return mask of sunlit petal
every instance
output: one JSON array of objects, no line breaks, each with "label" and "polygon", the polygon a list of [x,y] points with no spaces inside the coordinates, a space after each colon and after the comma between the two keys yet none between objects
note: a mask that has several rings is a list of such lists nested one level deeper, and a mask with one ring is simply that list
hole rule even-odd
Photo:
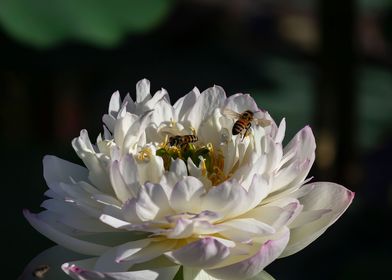
[{"label": "sunlit petal", "polygon": [[[57,244],[84,256],[75,259],[65,251],[47,262],[56,267],[48,275],[58,274],[62,259],[64,275],[80,280],[101,279],[122,280],[137,279],[178,279],[182,275],[185,280],[247,279],[256,280],[271,280],[272,276],[264,271],[265,267],[277,258],[293,254],[310,244],[341,216],[353,200],[353,193],[342,186],[327,182],[309,183],[312,178],[306,178],[315,159],[316,142],[311,128],[305,125],[284,148],[287,120],[281,119],[279,126],[267,111],[261,108],[249,94],[238,93],[227,97],[222,87],[216,85],[201,92],[196,88],[172,105],[167,91],[162,88],[152,95],[149,80],[143,79],[136,84],[136,96],[128,93],[122,101],[120,92],[115,92],[110,99],[108,113],[103,116],[103,132],[96,137],[96,143],[92,143],[86,129],[82,131],[71,143],[85,167],[49,155],[44,158],[44,176],[49,189],[44,193],[48,198],[40,205],[45,209],[36,215],[24,210],[25,217],[34,228]],[[31,276],[33,265],[28,265],[22,277]]]}]

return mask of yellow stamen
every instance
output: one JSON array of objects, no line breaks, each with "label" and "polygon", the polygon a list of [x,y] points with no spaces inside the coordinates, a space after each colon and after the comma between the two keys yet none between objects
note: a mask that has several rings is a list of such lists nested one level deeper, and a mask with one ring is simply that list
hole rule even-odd
[{"label": "yellow stamen", "polygon": [[167,133],[165,136],[164,142],[159,144],[159,147],[162,148],[166,148],[168,144],[169,140],[169,136]]},{"label": "yellow stamen", "polygon": [[202,174],[202,176],[207,176],[207,168],[205,163],[205,159],[203,157],[200,162],[201,166]]},{"label": "yellow stamen", "polygon": [[[172,159],[182,159],[187,164],[187,159],[191,159],[199,166],[202,175],[210,180],[213,186],[216,186],[229,178],[232,174],[225,174],[224,169],[225,164],[223,155],[221,150],[214,147],[212,143],[203,144],[199,141],[195,143],[189,143],[185,145],[177,145],[171,146],[168,144],[169,140],[169,135],[166,135],[164,142],[159,144],[160,149],[157,150],[157,154],[163,158],[165,170],[169,170]],[[143,160],[151,156],[151,149],[143,149],[139,154],[138,158]],[[193,134],[195,135],[195,128],[190,128]],[[171,126],[176,123],[171,119]]]},{"label": "yellow stamen", "polygon": [[138,154],[137,159],[138,157],[138,160],[142,161],[149,160],[151,158],[152,154],[152,150],[148,147],[144,147]]},{"label": "yellow stamen", "polygon": [[213,143],[209,143],[206,145],[210,152],[209,154],[211,158],[211,167],[210,172],[208,174],[208,178],[212,183],[213,187],[214,186],[218,185],[224,181],[229,177],[225,175],[225,174],[223,170],[224,168],[224,157],[219,149],[215,151],[215,150],[212,144]]}]

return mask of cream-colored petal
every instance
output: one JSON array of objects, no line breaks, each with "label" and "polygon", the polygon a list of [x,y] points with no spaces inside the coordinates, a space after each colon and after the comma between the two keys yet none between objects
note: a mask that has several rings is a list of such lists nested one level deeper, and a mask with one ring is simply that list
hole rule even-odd
[{"label": "cream-colored petal", "polygon": [[86,130],[82,130],[79,137],[74,139],[72,142],[72,146],[78,155],[89,170],[89,175],[88,177],[91,182],[102,191],[106,193],[113,193],[110,182],[109,177],[108,171],[109,159],[102,156],[96,154],[95,150],[90,141]]},{"label": "cream-colored petal", "polygon": [[136,85],[136,102],[139,103],[147,102],[150,98],[151,100],[150,89],[150,81],[146,79],[141,79]]},{"label": "cream-colored petal", "polygon": [[158,156],[155,155],[155,151],[152,151],[153,155],[148,159],[144,161],[139,161],[137,162],[139,183],[143,184],[147,182],[156,183],[160,182],[164,172],[164,163],[162,157]]},{"label": "cream-colored petal", "polygon": [[185,116],[189,111],[195,103],[197,99],[200,94],[199,90],[195,87],[188,94],[183,97],[180,98],[173,106],[176,116],[176,120],[180,120],[183,121]]},{"label": "cream-colored petal", "polygon": [[[161,241],[151,242],[142,246],[140,250],[136,250],[132,249],[129,244],[128,250],[119,250],[116,261],[121,263],[122,262],[129,262],[133,264],[142,263],[153,259],[158,257],[174,248],[178,242],[175,240],[167,240]],[[127,248],[125,245],[123,249]]]},{"label": "cream-colored petal", "polygon": [[27,210],[24,211],[24,216],[35,229],[56,243],[66,248],[78,253],[95,256],[99,256],[104,252],[109,249],[109,247],[85,241],[80,240],[76,238],[65,234],[51,227],[47,224],[41,220],[39,218],[36,214],[32,214]]},{"label": "cream-colored petal", "polygon": [[257,105],[253,98],[248,94],[237,93],[228,97],[225,101],[224,107],[225,109],[229,109],[238,113],[242,113],[246,111],[247,110],[249,110],[255,113],[259,111],[261,111],[260,110]]},{"label": "cream-colored petal", "polygon": [[227,246],[216,239],[212,237],[206,237],[196,241],[188,244],[174,251],[164,254],[174,261],[185,266],[196,267],[204,268],[213,266],[225,259],[230,254],[230,250]]},{"label": "cream-colored petal", "polygon": [[[254,254],[247,258],[241,255],[242,260],[236,261],[229,265],[214,269],[207,269],[206,272],[211,275],[218,278],[225,279],[244,279],[253,277],[260,273],[264,268],[278,257],[282,252],[287,244],[289,237],[289,233],[290,232],[286,231],[277,238],[269,240],[262,244],[256,244],[252,245]],[[230,261],[234,261],[227,258],[227,262]],[[236,256],[238,258],[241,256]]]},{"label": "cream-colored petal", "polygon": [[204,186],[202,182],[196,178],[191,176],[187,176],[182,180],[177,183],[173,189],[170,199],[170,204],[172,209],[180,213],[183,212],[188,212],[197,213],[202,210],[201,205],[201,197],[205,192]]},{"label": "cream-colored petal", "polygon": [[216,212],[227,219],[243,214],[251,209],[261,202],[264,197],[268,194],[270,188],[267,180],[260,175],[255,174],[248,191],[234,179],[228,180],[210,190],[203,198],[201,208]]},{"label": "cream-colored petal", "polygon": [[219,108],[223,105],[226,95],[223,89],[217,85],[206,90],[199,95],[195,103],[192,107],[187,115],[186,114],[185,120],[189,122],[190,125],[197,131],[201,123],[212,115],[215,109],[215,108]]},{"label": "cream-colored petal", "polygon": [[252,238],[255,237],[270,235],[275,233],[275,229],[271,226],[256,219],[252,218],[241,218],[239,219],[235,219],[219,224],[222,229],[223,230],[219,233],[223,236],[231,240],[238,242],[244,242],[251,241]]},{"label": "cream-colored petal", "polygon": [[134,196],[134,193],[131,188],[129,188],[127,184],[125,182],[122,176],[119,165],[120,165],[118,161],[113,161],[110,167],[110,178],[113,189],[116,196],[123,203]]},{"label": "cream-colored petal", "polygon": [[278,230],[290,223],[295,216],[302,210],[302,206],[297,202],[291,202],[286,205],[282,207],[273,205],[266,205],[257,207],[249,211],[240,217],[248,218],[252,218],[267,224]]},{"label": "cream-colored petal", "polygon": [[[318,182],[301,187],[304,188],[309,188],[312,190],[307,194],[299,199],[300,203],[304,205],[303,211],[325,210],[328,209],[332,210],[320,216],[319,219],[313,220],[310,219],[308,223],[302,225],[291,229],[291,236],[287,247],[281,257],[289,256],[301,250],[320,236],[331,225],[341,216],[351,203],[355,194],[344,187],[337,184],[326,182]],[[301,220],[301,214],[297,217]],[[296,193],[291,194],[295,197]]]}]

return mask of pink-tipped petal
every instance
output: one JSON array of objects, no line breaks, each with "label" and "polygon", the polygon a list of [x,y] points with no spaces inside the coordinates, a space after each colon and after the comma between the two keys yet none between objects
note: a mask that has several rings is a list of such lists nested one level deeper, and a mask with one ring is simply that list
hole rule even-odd
[{"label": "pink-tipped petal", "polygon": [[230,250],[227,246],[216,239],[212,237],[206,237],[199,240],[184,246],[177,250],[165,254],[174,261],[185,266],[196,267],[204,268],[213,266],[225,259],[230,254]]},{"label": "pink-tipped petal", "polygon": [[221,279],[246,279],[254,276],[261,272],[264,268],[278,257],[283,251],[289,239],[289,231],[287,231],[276,240],[269,240],[261,245],[260,249],[251,257],[236,263],[226,266],[214,269],[207,269],[206,272],[216,278]]},{"label": "pink-tipped petal", "polygon": [[[309,219],[308,223],[303,224],[291,229],[291,233],[290,240],[287,247],[281,257],[289,256],[301,250],[311,243],[321,235],[331,225],[342,215],[351,203],[354,197],[354,193],[342,186],[337,184],[326,182],[317,182],[303,186],[298,192],[300,194],[304,193],[304,189],[310,188],[310,190],[307,194],[299,199],[300,203],[304,205],[303,211],[312,211],[324,210],[317,220]],[[297,217],[300,220],[307,218],[300,215]],[[291,195],[296,197],[296,192]],[[307,212],[304,212],[304,215],[308,215]],[[295,226],[296,220],[293,221]]]}]

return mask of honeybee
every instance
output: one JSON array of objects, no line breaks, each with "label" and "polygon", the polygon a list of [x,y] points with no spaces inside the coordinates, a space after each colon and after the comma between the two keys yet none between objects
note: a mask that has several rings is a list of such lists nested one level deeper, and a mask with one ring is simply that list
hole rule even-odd
[{"label": "honeybee", "polygon": [[256,118],[254,116],[254,112],[247,110],[241,113],[236,112],[226,108],[226,109],[223,110],[223,115],[236,119],[232,129],[232,135],[236,135],[241,134],[242,136],[242,140],[247,135],[251,127],[252,123],[254,123],[263,127],[270,125],[271,121],[267,119],[263,118],[262,119]]},{"label": "honeybee", "polygon": [[182,148],[186,146],[186,145],[190,143],[194,143],[198,141],[198,137],[195,135],[187,135],[179,136],[181,135],[178,135],[170,137],[168,142],[170,146],[178,146]]}]

